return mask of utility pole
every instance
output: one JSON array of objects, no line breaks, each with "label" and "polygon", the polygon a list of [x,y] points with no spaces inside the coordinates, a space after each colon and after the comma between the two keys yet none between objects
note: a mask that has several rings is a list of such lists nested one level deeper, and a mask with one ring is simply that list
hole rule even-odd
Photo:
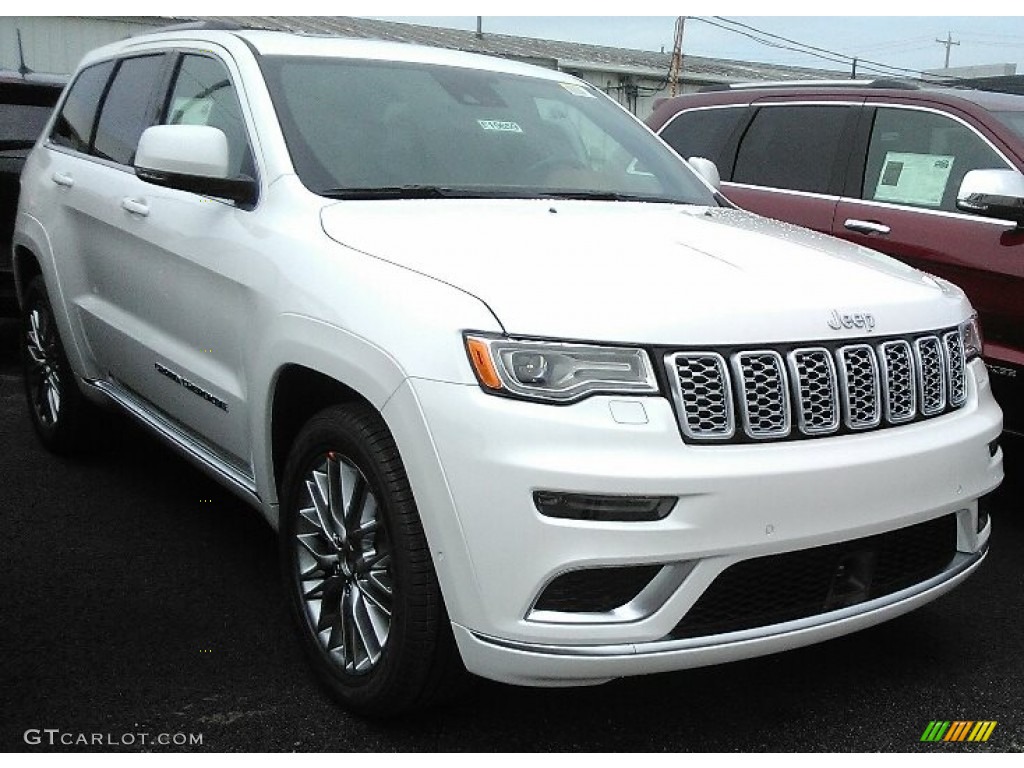
[{"label": "utility pole", "polygon": [[483,27],[482,16],[476,16],[476,38],[483,38]]},{"label": "utility pole", "polygon": [[960,46],[960,41],[952,41],[951,32],[947,32],[947,40],[937,39],[934,41],[945,46],[946,49],[945,54],[945,63],[944,67],[948,69],[950,64],[950,58],[951,46]]},{"label": "utility pole", "polygon": [[853,57],[851,65],[851,79],[856,80],[857,78],[857,69],[858,57]]},{"label": "utility pole", "polygon": [[678,94],[680,77],[682,69],[682,45],[686,16],[681,16],[676,18],[675,29],[675,36],[671,59],[669,74],[669,94],[671,98]]}]

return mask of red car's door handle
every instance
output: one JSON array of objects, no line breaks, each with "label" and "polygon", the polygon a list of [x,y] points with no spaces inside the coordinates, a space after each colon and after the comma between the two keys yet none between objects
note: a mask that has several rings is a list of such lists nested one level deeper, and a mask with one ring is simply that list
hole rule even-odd
[{"label": "red car's door handle", "polygon": [[869,221],[854,219],[847,219],[844,224],[846,229],[864,234],[888,235],[891,230],[889,226],[875,221]]}]

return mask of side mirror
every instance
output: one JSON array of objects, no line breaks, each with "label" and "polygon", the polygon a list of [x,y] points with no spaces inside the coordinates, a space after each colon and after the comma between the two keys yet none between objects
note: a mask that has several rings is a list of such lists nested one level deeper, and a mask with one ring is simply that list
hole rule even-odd
[{"label": "side mirror", "polygon": [[226,135],[218,128],[202,125],[161,125],[147,128],[140,138],[134,162],[136,175],[144,181],[160,186],[177,189],[211,197],[227,198],[241,205],[250,205],[256,201],[257,189],[256,181],[247,176],[229,177],[229,151]]},{"label": "side mirror", "polygon": [[1005,169],[970,170],[965,176],[958,193],[956,206],[960,210],[982,216],[1011,220],[1019,227],[1024,227],[1024,175],[1015,170]]},{"label": "side mirror", "polygon": [[687,160],[692,169],[717,191],[719,191],[721,186],[721,181],[719,172],[715,163],[707,158],[699,157],[690,157]]}]

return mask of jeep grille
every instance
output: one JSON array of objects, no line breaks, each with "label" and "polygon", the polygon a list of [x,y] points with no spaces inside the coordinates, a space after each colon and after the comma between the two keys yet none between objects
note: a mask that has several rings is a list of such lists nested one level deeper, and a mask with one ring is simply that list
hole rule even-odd
[{"label": "jeep grille", "polygon": [[720,349],[670,352],[665,356],[681,429],[686,442],[755,442],[785,438],[794,439],[859,432],[895,426],[937,416],[964,405],[967,397],[964,350],[960,332],[955,330],[933,334],[879,340],[749,349]]}]

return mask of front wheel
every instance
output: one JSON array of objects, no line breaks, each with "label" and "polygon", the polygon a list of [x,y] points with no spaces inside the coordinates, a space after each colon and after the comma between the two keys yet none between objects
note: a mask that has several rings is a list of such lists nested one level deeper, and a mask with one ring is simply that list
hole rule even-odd
[{"label": "front wheel", "polygon": [[291,610],[299,626],[303,645],[321,681],[349,709],[366,715],[389,716],[422,706],[444,694],[463,673],[412,493],[395,442],[380,416],[367,405],[329,407],[311,420],[297,437],[285,469],[280,527],[281,557]]}]

